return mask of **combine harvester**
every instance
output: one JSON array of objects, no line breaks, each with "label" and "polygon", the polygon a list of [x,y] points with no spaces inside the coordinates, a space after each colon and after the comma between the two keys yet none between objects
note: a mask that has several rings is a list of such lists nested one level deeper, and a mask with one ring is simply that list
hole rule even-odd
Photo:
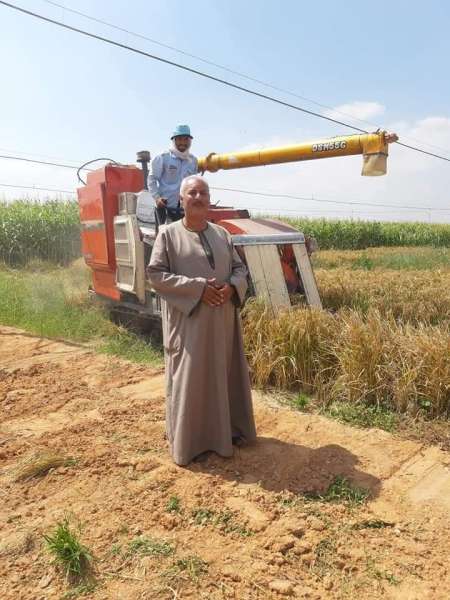
[{"label": "combine harvester", "polygon": [[[81,225],[82,250],[85,261],[92,271],[92,284],[91,293],[106,303],[113,315],[128,315],[130,322],[138,317],[140,323],[154,324],[155,319],[160,322],[160,299],[146,280],[145,267],[156,236],[156,227],[140,222],[136,215],[137,203],[146,197],[149,151],[138,152],[137,160],[143,167],[109,164],[88,174],[86,185],[78,190]],[[303,293],[308,305],[322,307],[309,256],[312,249],[304,235],[288,224],[273,219],[251,219],[248,210],[211,206],[208,221],[221,225],[232,235],[233,243],[248,267],[250,294],[263,298],[274,310],[291,306],[290,294]],[[396,134],[376,133],[344,136],[304,143],[292,146],[228,154],[211,154],[199,160],[199,172],[215,172],[221,169],[234,169],[342,156],[363,155],[362,175],[376,176],[386,174],[388,143],[398,139]]]}]

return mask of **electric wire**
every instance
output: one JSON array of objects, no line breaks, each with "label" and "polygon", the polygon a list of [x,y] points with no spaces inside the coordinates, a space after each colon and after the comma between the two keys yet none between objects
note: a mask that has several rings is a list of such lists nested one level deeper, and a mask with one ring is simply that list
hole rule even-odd
[{"label": "electric wire", "polygon": [[80,160],[70,159],[62,159],[58,156],[34,153],[23,150],[15,149],[0,147],[0,152],[5,152],[9,154],[19,155],[27,157],[36,157],[41,160],[45,159],[46,160],[53,160],[64,161],[68,163],[80,164]]},{"label": "electric wire", "polygon": [[[337,114],[379,129],[379,126],[366,120],[354,116],[295,92],[276,86],[272,84],[240,72],[215,62],[154,39],[93,16],[78,10],[73,9],[58,3],[51,0],[41,0],[46,3],[89,20],[146,41],[209,65],[220,69],[247,80],[282,93],[298,98],[325,109],[330,110]],[[448,150],[436,145],[421,141],[409,136],[405,138],[448,153]]]},{"label": "electric wire", "polygon": [[16,189],[28,189],[38,191],[42,191],[62,193],[69,194],[73,194],[77,193],[72,190],[65,190],[52,188],[32,186],[20,185],[1,183],[0,182],[0,187],[12,188]]},{"label": "electric wire", "polygon": [[[245,208],[250,212],[255,211],[261,211],[261,213],[274,213],[277,215],[282,215],[285,213],[301,216],[310,216],[306,213],[312,213],[315,218],[325,217],[327,215],[319,214],[313,209],[309,209],[302,210],[298,209],[278,208],[255,206],[250,207],[246,206]],[[18,185],[0,183],[0,187],[3,187],[17,189],[27,189],[37,191],[54,192],[75,195],[75,191],[45,187]],[[395,211],[384,211],[380,213],[369,213],[365,211],[357,212],[352,211],[352,215],[365,216],[381,216],[389,212],[397,212]],[[333,214],[344,214],[348,216],[348,211],[332,211]],[[427,209],[418,209],[417,212],[427,212]],[[240,207],[234,207],[238,209]]]},{"label": "electric wire", "polygon": [[77,166],[66,164],[40,160],[23,157],[8,155],[0,155],[0,159],[11,160],[21,161],[30,163],[34,163],[48,166],[52,166],[71,169],[77,170],[76,169],[80,168]]},{"label": "electric wire", "polygon": [[[58,21],[7,2],[0,0],[0,4],[17,11],[40,20],[74,32],[90,38],[95,39],[145,57],[174,67],[224,85],[243,92],[272,102],[277,104],[342,126],[363,133],[369,133],[368,131],[322,114],[284,101],[268,95],[203,72],[198,70],[144,51],[122,43],[113,40]],[[448,162],[450,162],[450,158],[430,152],[420,148],[397,141],[399,145],[432,157]]]},{"label": "electric wire", "polygon": [[242,193],[257,196],[277,198],[284,198],[294,200],[309,201],[341,205],[356,206],[366,206],[382,208],[387,208],[426,211],[450,211],[450,208],[423,207],[403,205],[396,206],[391,204],[384,204],[365,202],[359,202],[316,198],[313,196],[308,197],[296,196],[288,194],[284,194],[246,190],[235,188],[229,188],[210,186],[210,189],[238,193]]},{"label": "electric wire", "polygon": [[[211,190],[231,192],[262,197],[282,198],[294,200],[351,206],[378,208],[385,208],[392,209],[392,213],[398,210],[410,210],[420,212],[450,211],[450,208],[442,208],[419,206],[407,206],[403,205],[397,206],[389,204],[384,204],[325,199],[312,196],[299,196],[266,192],[258,192],[236,188],[226,188],[214,186],[210,186]],[[12,184],[0,183],[1,187],[28,189],[40,191],[60,192],[62,193],[75,194],[74,190],[65,190],[48,187],[28,186]],[[262,207],[256,207],[246,207],[250,210],[260,209],[269,211],[298,212],[298,210],[293,209]],[[84,164],[89,164],[98,160],[106,160],[105,159],[95,159]],[[308,209],[312,213],[315,209]],[[117,165],[120,163],[113,162]]]},{"label": "electric wire", "polygon": [[[372,204],[363,203],[348,201],[342,201],[317,198],[313,196],[305,197],[273,193],[239,189],[237,188],[230,188],[210,186],[210,189],[214,189],[220,191],[226,191],[268,197],[283,197],[291,199],[314,201],[318,202],[351,205],[367,205],[371,206]],[[93,171],[85,166],[99,160],[106,160],[112,162],[113,164],[120,165],[116,160],[105,158],[101,158],[86,162],[80,167],[72,166],[65,164],[49,162],[45,162],[16,156],[4,156],[0,155],[0,159],[5,158],[15,160],[23,160],[27,162],[49,165],[57,167],[65,167],[77,170],[77,174],[80,170]],[[373,206],[380,207],[395,208],[402,208],[410,210],[421,210],[432,211],[436,210],[441,211],[450,211],[450,208],[421,207],[405,206],[397,207],[393,205],[383,205],[374,203]],[[79,181],[84,184],[86,183],[78,176]]]},{"label": "electric wire", "polygon": [[[310,209],[299,209],[271,208],[258,206],[248,207],[236,207],[233,207],[240,210],[243,208],[247,209],[251,213],[257,212],[259,214],[267,214],[269,213],[273,216],[282,216],[287,213],[294,216],[300,216],[317,219],[323,218],[324,219],[334,218],[338,219],[341,215],[345,215],[344,220],[352,219],[354,217],[378,217],[381,219],[392,212],[396,214],[396,211],[376,212],[375,213],[363,211],[352,211],[350,215],[348,211],[332,211],[328,213],[317,213]],[[413,211],[413,214],[422,214],[429,211]]]}]

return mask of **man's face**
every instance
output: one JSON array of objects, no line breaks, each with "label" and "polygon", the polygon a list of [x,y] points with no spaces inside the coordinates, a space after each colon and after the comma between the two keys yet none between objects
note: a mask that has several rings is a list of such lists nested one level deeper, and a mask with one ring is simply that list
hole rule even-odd
[{"label": "man's face", "polygon": [[192,139],[188,136],[175,136],[174,139],[174,143],[176,148],[181,152],[183,152],[190,148]]},{"label": "man's face", "polygon": [[181,203],[185,211],[185,213],[188,218],[201,219],[206,219],[207,214],[210,206],[210,194],[206,183],[200,180],[194,180],[189,182],[184,188],[181,199]]}]

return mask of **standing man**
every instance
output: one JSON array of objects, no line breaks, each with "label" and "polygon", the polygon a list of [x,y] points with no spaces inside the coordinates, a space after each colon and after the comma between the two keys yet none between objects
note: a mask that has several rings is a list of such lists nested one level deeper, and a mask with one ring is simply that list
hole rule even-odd
[{"label": "standing man", "polygon": [[168,217],[170,221],[178,220],[181,216],[179,203],[180,199],[180,188],[183,178],[198,173],[198,165],[196,157],[190,154],[189,150],[193,139],[188,125],[178,125],[171,136],[172,144],[171,149],[154,157],[151,162],[148,182],[150,191],[155,201],[156,209],[156,218],[157,224],[164,224]]},{"label": "standing man", "polygon": [[212,450],[225,458],[233,455],[233,446],[255,441],[256,435],[252,406],[248,366],[244,353],[241,325],[238,309],[243,303],[247,287],[246,269],[232,245],[230,235],[224,228],[206,221],[210,202],[208,183],[199,174],[184,179],[181,188],[181,200],[185,213],[183,219],[169,225],[160,232],[155,242],[147,272],[150,283],[163,299],[162,307],[166,386],[166,425],[171,454],[176,464],[186,465],[195,458],[202,462]]}]

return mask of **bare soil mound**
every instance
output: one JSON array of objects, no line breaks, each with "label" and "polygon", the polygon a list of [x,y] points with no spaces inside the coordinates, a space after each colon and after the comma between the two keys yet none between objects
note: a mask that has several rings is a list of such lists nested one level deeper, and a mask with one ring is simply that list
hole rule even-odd
[{"label": "bare soil mound", "polygon": [[[255,446],[237,449],[232,459],[212,458],[184,469],[173,465],[167,453],[164,431],[164,384],[162,371],[96,355],[84,347],[34,337],[4,326],[0,330],[0,586],[2,599],[39,600],[82,597],[101,599],[225,599],[336,598],[449,599],[450,581],[448,576],[450,487],[449,457],[439,449],[404,440],[378,430],[357,430],[317,416],[294,413],[255,393],[255,407],[259,439]],[[83,524],[79,539],[95,553],[96,587],[71,587],[52,565],[41,534],[49,532],[66,515]],[[23,461],[41,450],[75,459],[33,479],[17,479],[17,469]],[[320,499],[338,475],[370,493],[367,503],[345,502],[345,494],[331,502]]]}]

